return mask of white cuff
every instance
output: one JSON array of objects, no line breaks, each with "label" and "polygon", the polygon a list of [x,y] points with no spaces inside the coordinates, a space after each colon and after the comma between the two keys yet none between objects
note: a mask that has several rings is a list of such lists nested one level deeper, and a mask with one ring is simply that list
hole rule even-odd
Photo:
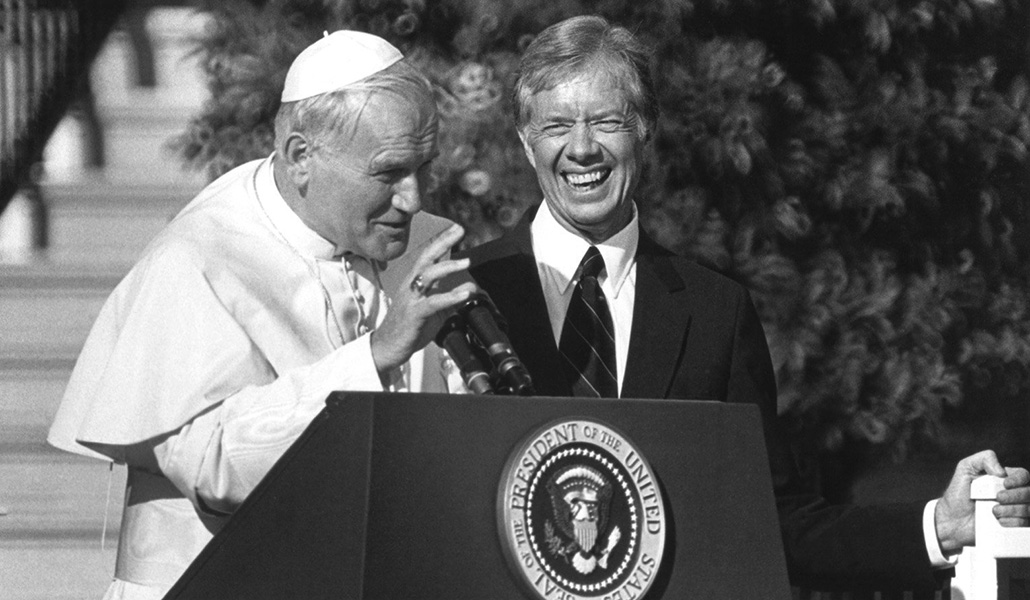
[{"label": "white cuff", "polygon": [[942,569],[954,567],[958,560],[960,553],[957,552],[946,557],[940,546],[936,531],[935,516],[935,510],[938,502],[938,498],[927,503],[923,512],[923,527],[924,539],[931,566],[936,569]]},{"label": "white cuff", "polygon": [[311,372],[305,379],[302,394],[302,399],[312,399],[316,401],[324,401],[331,392],[340,390],[363,391],[383,391],[384,387],[373,360],[370,343],[371,332],[357,338],[336,349],[326,357],[314,364]]}]

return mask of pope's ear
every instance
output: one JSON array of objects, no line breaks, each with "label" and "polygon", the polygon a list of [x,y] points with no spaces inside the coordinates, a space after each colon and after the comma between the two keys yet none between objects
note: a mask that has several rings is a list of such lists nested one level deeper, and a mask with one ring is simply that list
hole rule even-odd
[{"label": "pope's ear", "polygon": [[524,151],[529,162],[534,168],[536,168],[535,161],[535,156],[531,144],[528,139],[525,127],[518,129],[518,134],[522,144]]},{"label": "pope's ear", "polygon": [[287,173],[292,182],[296,187],[301,188],[308,182],[310,175],[313,146],[302,133],[293,132],[287,138],[283,146],[283,157]]}]

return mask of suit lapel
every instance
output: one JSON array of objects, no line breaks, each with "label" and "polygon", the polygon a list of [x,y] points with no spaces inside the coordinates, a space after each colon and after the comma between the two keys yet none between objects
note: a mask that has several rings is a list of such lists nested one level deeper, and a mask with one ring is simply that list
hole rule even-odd
[{"label": "suit lapel", "polygon": [[691,315],[684,298],[685,284],[672,265],[671,254],[641,232],[637,255],[636,288],[632,330],[624,379],[620,396],[624,398],[667,398],[676,371],[679,365],[689,330]]},{"label": "suit lapel", "polygon": [[507,323],[507,334],[513,346],[532,377],[538,396],[571,396],[571,391],[560,370],[560,356],[555,342],[532,248],[530,229],[532,214],[527,214],[515,229],[506,236],[476,249],[470,271],[477,282],[488,293]]}]

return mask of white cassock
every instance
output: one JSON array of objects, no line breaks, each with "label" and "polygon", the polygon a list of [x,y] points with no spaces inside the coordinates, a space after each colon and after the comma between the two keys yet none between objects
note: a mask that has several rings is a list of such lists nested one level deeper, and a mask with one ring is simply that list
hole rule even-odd
[{"label": "white cassock", "polygon": [[[323,406],[325,398],[334,390],[382,391],[384,387],[372,361],[368,333],[385,316],[390,296],[429,237],[451,225],[448,220],[421,213],[414,218],[408,251],[384,270],[356,256],[335,257],[334,246],[307,228],[286,204],[274,185],[270,158],[241,165],[206,187],[156,238],[106,302],[83,348],[47,440],[60,449],[128,464],[128,484],[115,577],[106,598],[160,598]],[[393,376],[387,391],[446,391],[442,353],[432,343]]]}]

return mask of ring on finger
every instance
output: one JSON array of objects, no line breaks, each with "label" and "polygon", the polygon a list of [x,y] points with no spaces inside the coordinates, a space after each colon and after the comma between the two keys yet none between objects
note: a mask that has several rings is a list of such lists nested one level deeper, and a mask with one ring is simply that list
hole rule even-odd
[{"label": "ring on finger", "polygon": [[421,274],[414,277],[409,286],[411,290],[421,295],[425,295],[426,286],[423,279]]}]

